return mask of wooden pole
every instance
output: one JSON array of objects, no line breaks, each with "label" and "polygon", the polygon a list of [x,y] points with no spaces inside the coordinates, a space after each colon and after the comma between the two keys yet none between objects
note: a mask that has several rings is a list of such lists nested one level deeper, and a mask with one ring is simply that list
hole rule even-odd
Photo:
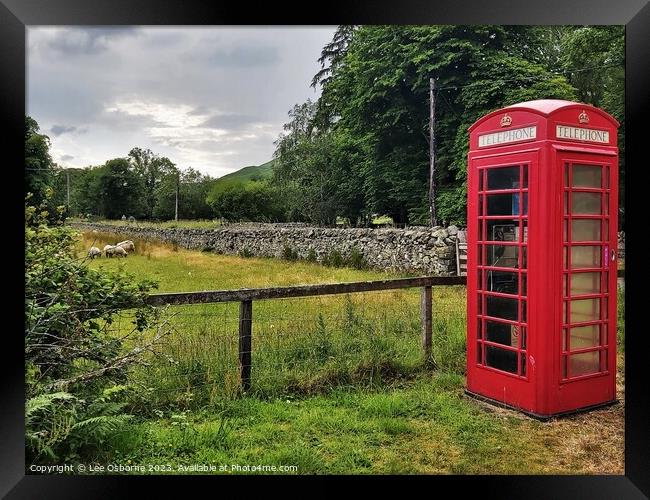
[{"label": "wooden pole", "polygon": [[432,286],[426,286],[421,289],[421,311],[422,333],[422,345],[424,352],[426,363],[433,363],[432,352]]},{"label": "wooden pole", "polygon": [[179,193],[180,177],[180,173],[178,173],[177,176],[176,190],[175,211],[175,221],[178,221],[178,217],[179,199]]},{"label": "wooden pole", "polygon": [[239,349],[240,371],[241,388],[245,393],[249,390],[251,385],[252,339],[252,300],[245,300],[240,303],[239,339]]},{"label": "wooden pole", "polygon": [[435,209],[435,125],[435,80],[432,76],[430,79],[430,122],[429,126],[430,138],[430,163],[429,186],[430,220],[432,227],[438,224],[437,223]]},{"label": "wooden pole", "polygon": [[67,192],[67,209],[69,215],[70,209],[70,183],[69,170],[66,170],[66,174]]}]

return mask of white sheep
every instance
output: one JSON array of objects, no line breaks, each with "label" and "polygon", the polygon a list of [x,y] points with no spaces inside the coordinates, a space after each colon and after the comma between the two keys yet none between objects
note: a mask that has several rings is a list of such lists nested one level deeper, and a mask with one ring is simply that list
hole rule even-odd
[{"label": "white sheep", "polygon": [[88,252],[88,256],[92,259],[94,259],[96,257],[101,257],[102,251],[98,248],[94,246],[92,246],[89,250]]},{"label": "white sheep", "polygon": [[103,249],[103,253],[104,252],[106,257],[110,257],[113,255],[115,246],[107,244]]},{"label": "white sheep", "polygon": [[135,246],[132,240],[126,240],[116,244],[117,247],[121,247],[122,248],[128,252],[134,252],[135,250]]},{"label": "white sheep", "polygon": [[114,246],[112,249],[112,255],[127,257],[128,254],[124,248],[120,246]]}]

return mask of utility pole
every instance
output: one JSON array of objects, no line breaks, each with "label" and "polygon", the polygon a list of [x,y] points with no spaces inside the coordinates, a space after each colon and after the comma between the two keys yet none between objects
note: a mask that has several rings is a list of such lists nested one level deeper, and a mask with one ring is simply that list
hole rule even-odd
[{"label": "utility pole", "polygon": [[430,138],[430,163],[429,186],[429,203],[431,227],[437,225],[435,210],[435,128],[435,80],[432,76],[430,79],[430,122],[429,126]]},{"label": "utility pole", "polygon": [[70,182],[69,169],[67,169],[66,172],[67,195],[67,209],[69,215],[70,209]]},{"label": "utility pole", "polygon": [[175,221],[178,221],[178,216],[179,200],[179,196],[180,176],[180,172],[178,172],[177,175],[176,191],[175,212]]}]

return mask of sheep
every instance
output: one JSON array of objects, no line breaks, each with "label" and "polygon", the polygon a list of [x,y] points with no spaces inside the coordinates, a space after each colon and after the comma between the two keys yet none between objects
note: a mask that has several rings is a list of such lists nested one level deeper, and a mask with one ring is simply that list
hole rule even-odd
[{"label": "sheep", "polygon": [[126,240],[116,244],[116,246],[123,248],[128,252],[134,252],[135,250],[135,246],[132,240]]},{"label": "sheep", "polygon": [[112,249],[112,254],[117,256],[121,256],[126,258],[128,254],[124,248],[119,246],[114,246]]},{"label": "sheep", "polygon": [[104,252],[107,258],[112,256],[114,252],[113,251],[115,247],[115,246],[107,244],[103,249]]},{"label": "sheep", "polygon": [[92,246],[89,250],[88,252],[88,256],[92,259],[94,259],[96,257],[101,257],[102,251],[98,248],[94,246]]}]

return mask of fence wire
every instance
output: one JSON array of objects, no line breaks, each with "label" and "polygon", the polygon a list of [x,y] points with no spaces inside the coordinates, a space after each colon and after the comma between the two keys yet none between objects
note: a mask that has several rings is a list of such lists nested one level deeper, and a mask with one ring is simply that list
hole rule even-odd
[{"label": "fence wire", "polygon": [[[340,386],[371,386],[399,380],[430,369],[425,360],[421,342],[421,288],[414,288],[335,295],[253,301],[252,326],[252,361],[250,393],[263,397],[278,397],[290,394],[309,394]],[[133,368],[129,380],[147,393],[147,400],[158,406],[199,406],[239,396],[241,392],[239,365],[239,302],[169,306],[162,308],[160,319],[170,331],[147,358],[147,366]],[[436,285],[433,289],[433,357],[439,370],[463,373],[465,364],[465,287]],[[133,312],[125,311],[112,325],[115,334],[124,334]]]}]

